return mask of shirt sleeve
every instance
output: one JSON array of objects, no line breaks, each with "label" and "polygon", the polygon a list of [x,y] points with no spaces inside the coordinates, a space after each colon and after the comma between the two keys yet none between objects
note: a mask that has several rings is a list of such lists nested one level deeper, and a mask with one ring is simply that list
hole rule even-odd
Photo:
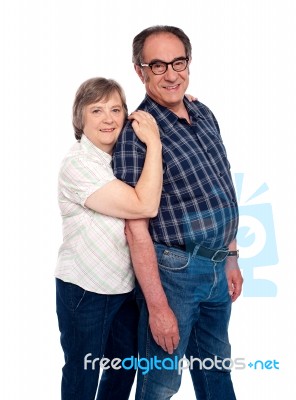
[{"label": "shirt sleeve", "polygon": [[145,159],[146,151],[146,147],[137,137],[133,130],[130,121],[125,126],[120,136],[119,137],[113,153],[113,170],[114,174],[117,178],[134,187],[136,184],[141,174],[143,167]]},{"label": "shirt sleeve", "polygon": [[83,206],[84,207],[87,199],[91,194],[116,178],[112,173],[112,170],[98,160],[95,160],[81,156],[79,157],[74,157],[66,160],[61,168],[59,176],[59,189],[61,194],[70,201]]}]

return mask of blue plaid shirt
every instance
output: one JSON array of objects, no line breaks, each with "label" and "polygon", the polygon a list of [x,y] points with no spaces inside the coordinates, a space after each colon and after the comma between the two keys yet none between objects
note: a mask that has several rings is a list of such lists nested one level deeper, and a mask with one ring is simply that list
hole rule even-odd
[{"label": "blue plaid shirt", "polygon": [[[138,108],[149,112],[153,115],[159,126],[163,150],[163,187],[158,215],[150,221],[150,231],[153,241],[170,246],[185,246],[190,243],[201,244],[209,248],[216,249],[227,247],[236,236],[238,225],[238,210],[236,197],[226,153],[221,137],[218,124],[212,112],[204,105],[198,101],[190,102],[184,97],[184,101],[191,121],[191,126],[186,120],[181,118],[166,108],[158,104],[147,95]],[[144,164],[146,147],[135,135],[130,122],[127,122],[119,138],[113,154],[113,166],[115,176],[134,187],[138,180]]]}]

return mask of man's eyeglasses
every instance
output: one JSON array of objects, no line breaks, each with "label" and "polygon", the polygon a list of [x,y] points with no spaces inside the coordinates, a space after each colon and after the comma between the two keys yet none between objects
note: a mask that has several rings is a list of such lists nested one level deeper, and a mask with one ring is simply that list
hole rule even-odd
[{"label": "man's eyeglasses", "polygon": [[185,70],[186,69],[188,64],[189,58],[182,58],[184,57],[173,60],[172,62],[167,63],[163,61],[155,61],[151,63],[148,64],[144,63],[140,63],[141,68],[142,67],[150,67],[151,71],[156,75],[160,75],[165,73],[167,70],[169,65],[171,65],[173,70],[177,72],[181,72]]}]

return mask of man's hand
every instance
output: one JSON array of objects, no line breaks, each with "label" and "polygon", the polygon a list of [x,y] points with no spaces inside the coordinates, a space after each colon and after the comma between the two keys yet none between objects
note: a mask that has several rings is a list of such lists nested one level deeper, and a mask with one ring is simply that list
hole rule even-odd
[{"label": "man's hand", "polygon": [[227,257],[226,266],[226,273],[228,284],[228,290],[233,302],[240,296],[242,290],[243,278],[239,267],[237,263],[237,260],[233,260],[232,257]]},{"label": "man's hand", "polygon": [[149,322],[152,335],[157,344],[162,347],[162,349],[170,354],[177,348],[180,339],[178,325],[177,320],[173,312],[169,306],[162,307],[154,308],[149,310]]}]

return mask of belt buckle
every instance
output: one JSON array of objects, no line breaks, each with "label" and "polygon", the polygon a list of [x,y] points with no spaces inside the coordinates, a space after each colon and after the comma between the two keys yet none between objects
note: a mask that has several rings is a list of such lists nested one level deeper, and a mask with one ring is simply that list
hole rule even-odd
[{"label": "belt buckle", "polygon": [[211,261],[216,262],[221,262],[225,260],[228,254],[228,250],[217,250],[214,254],[211,259]]}]

